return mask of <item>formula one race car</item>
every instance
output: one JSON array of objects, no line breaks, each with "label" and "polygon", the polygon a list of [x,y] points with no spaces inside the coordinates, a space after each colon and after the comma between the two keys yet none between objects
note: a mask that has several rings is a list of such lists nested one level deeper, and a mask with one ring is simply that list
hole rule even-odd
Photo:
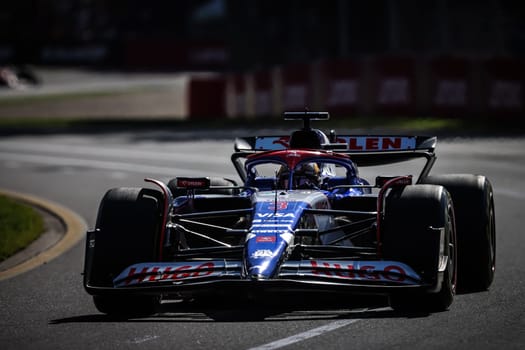
[{"label": "formula one race car", "polygon": [[[115,188],[108,191],[101,201],[95,230],[88,232],[85,257],[84,288],[93,296],[96,307],[103,313],[129,315],[154,313],[162,299],[187,299],[226,295],[268,296],[273,293],[289,293],[297,295],[332,293],[386,295],[394,310],[420,310],[428,312],[446,310],[452,303],[456,290],[471,292],[486,290],[492,283],[495,271],[495,221],[493,191],[487,178],[480,175],[428,175],[435,160],[436,137],[406,136],[339,136],[332,132],[328,135],[310,127],[311,120],[328,119],[327,112],[287,112],[284,119],[303,119],[304,127],[285,136],[261,136],[236,139],[232,161],[243,183],[239,185],[233,180],[210,177],[177,177],[166,183],[149,178],[145,180],[159,188]],[[357,168],[408,161],[421,158],[424,164],[417,174],[402,174],[398,176],[376,176],[371,183],[360,176]]]}]

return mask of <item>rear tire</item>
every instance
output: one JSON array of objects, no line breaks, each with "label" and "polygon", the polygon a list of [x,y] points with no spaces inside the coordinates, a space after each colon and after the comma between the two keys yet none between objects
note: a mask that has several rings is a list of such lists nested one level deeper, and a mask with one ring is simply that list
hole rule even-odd
[{"label": "rear tire", "polygon": [[[436,290],[407,293],[397,293],[390,296],[390,306],[396,311],[415,311],[434,312],[447,310],[453,301],[456,288],[456,259],[454,213],[450,196],[442,186],[417,185],[407,186],[399,190],[393,190],[386,200],[382,234],[382,249],[384,258],[402,262],[413,268],[426,282],[435,286]],[[446,266],[441,275],[438,271],[440,256],[440,249],[447,258]],[[441,238],[439,228],[443,228],[443,242]]]},{"label": "rear tire", "polygon": [[[89,285],[103,287],[112,287],[114,278],[120,274],[126,267],[139,262],[156,261],[158,254],[158,239],[160,228],[162,209],[161,210],[162,196],[160,192],[152,189],[128,188],[116,188],[108,191],[102,200],[99,209],[96,226],[94,249],[91,259],[91,267],[89,273]],[[155,296],[116,296],[94,295],[94,304],[101,313],[124,316],[153,314],[159,302],[159,298]]]},{"label": "rear tire", "polygon": [[492,186],[486,176],[465,174],[454,174],[452,175],[436,175],[427,177],[422,182],[442,185],[450,192],[454,204],[458,239],[458,292],[467,293],[487,290],[493,282],[496,264],[496,235],[494,202]]}]

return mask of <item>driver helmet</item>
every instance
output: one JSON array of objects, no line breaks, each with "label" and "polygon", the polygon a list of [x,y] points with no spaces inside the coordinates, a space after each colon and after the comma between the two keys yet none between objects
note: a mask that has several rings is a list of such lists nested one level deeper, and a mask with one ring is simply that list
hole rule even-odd
[{"label": "driver helmet", "polygon": [[277,174],[278,184],[278,188],[283,189],[288,189],[289,180],[290,174],[288,167],[283,165],[284,166],[281,166]]},{"label": "driver helmet", "polygon": [[320,168],[317,163],[305,163],[296,168],[294,175],[294,187],[301,189],[312,189],[319,188],[321,184]]}]

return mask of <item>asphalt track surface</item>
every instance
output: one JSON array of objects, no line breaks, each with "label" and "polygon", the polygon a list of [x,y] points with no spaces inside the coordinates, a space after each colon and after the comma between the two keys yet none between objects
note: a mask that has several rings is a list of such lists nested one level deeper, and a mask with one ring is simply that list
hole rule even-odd
[{"label": "asphalt track surface", "polygon": [[[449,311],[435,314],[401,314],[393,311],[378,300],[368,304],[352,295],[340,307],[326,307],[318,300],[309,300],[291,308],[275,300],[264,300],[254,305],[214,305],[214,299],[203,305],[165,304],[164,312],[149,318],[123,320],[113,319],[98,313],[82,286],[84,238],[60,255],[28,271],[0,282],[0,345],[1,349],[233,349],[422,349],[525,349],[525,240],[521,222],[524,212],[525,138],[484,138],[480,139],[452,139],[440,141],[437,150],[438,158],[433,173],[475,173],[487,175],[495,189],[497,236],[497,271],[494,283],[489,292],[458,295]],[[100,199],[108,188],[127,186],[146,186],[142,179],[149,176],[165,180],[177,175],[209,175],[235,177],[229,158],[232,148],[232,137],[225,133],[223,137],[171,132],[144,132],[140,133],[119,133],[3,136],[0,140],[0,187],[45,199],[71,210],[84,220],[89,228],[93,227]],[[407,174],[406,166],[388,170],[390,174]]]}]

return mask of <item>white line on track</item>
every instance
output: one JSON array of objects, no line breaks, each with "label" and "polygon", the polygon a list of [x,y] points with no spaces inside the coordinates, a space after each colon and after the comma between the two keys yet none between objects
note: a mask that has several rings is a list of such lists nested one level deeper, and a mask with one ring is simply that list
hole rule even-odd
[{"label": "white line on track", "polygon": [[136,338],[132,340],[128,341],[128,343],[135,344],[141,344],[150,341],[154,340],[160,337],[161,336],[157,336],[147,335],[141,338]]},{"label": "white line on track", "polygon": [[[64,166],[71,166],[123,171],[139,173],[150,173],[160,175],[168,175],[172,176],[177,175],[191,175],[200,176],[209,175],[209,171],[205,172],[203,170],[182,168],[178,167],[166,167],[111,161],[105,161],[86,159],[37,155],[20,154],[16,153],[0,152],[0,159],[12,162],[26,162],[40,164]],[[227,174],[221,174],[217,173],[216,176],[231,177],[231,173]]]},{"label": "white line on track", "polygon": [[304,332],[285,338],[272,342],[248,349],[251,350],[270,350],[277,349],[296,343],[300,342],[307,339],[312,338],[337,329],[347,326],[360,320],[361,319],[349,319],[345,320],[340,320],[332,322],[323,326],[312,329],[308,331]]},{"label": "white line on track", "polygon": [[52,153],[65,154],[71,156],[75,155],[103,157],[107,158],[111,157],[137,159],[151,159],[171,161],[178,159],[184,159],[185,162],[190,162],[198,164],[206,163],[207,164],[222,164],[230,159],[228,156],[224,157],[202,154],[197,157],[190,157],[187,152],[173,152],[145,150],[134,148],[126,148],[100,147],[59,144],[23,143],[18,142],[4,141],[0,143],[0,147],[3,151],[42,153],[47,152]]}]

